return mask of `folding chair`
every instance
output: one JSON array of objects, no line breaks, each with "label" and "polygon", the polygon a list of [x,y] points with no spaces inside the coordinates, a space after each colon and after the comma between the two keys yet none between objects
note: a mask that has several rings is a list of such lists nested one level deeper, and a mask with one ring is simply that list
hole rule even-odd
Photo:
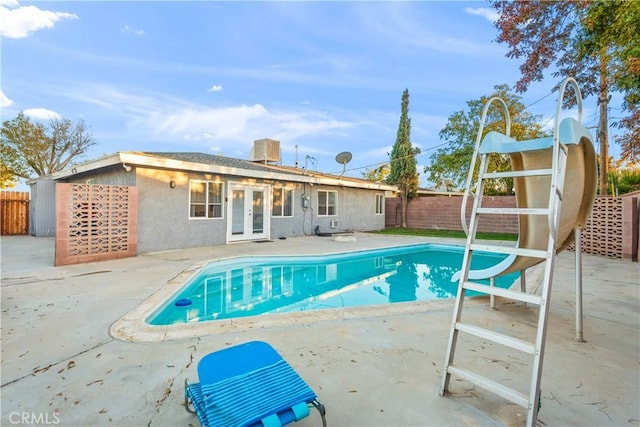
[{"label": "folding chair", "polygon": [[325,408],[316,395],[306,383],[278,353],[271,345],[260,341],[252,341],[211,353],[201,359],[197,368],[199,383],[190,383],[185,379],[185,409],[191,413],[195,413],[203,427],[220,427],[261,426],[268,427],[283,426],[299,420],[309,415],[309,405],[315,407],[321,415],[323,427],[326,427]]}]

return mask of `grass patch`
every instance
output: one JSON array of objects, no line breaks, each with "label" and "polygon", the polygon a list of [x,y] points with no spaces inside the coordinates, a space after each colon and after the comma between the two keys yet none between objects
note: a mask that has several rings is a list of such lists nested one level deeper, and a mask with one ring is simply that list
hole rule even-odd
[{"label": "grass patch", "polygon": [[[428,237],[435,237],[458,238],[466,239],[466,236],[462,230],[439,230],[421,229],[409,228],[393,227],[375,231],[373,233],[392,235],[402,235]],[[516,241],[518,237],[516,234],[506,233],[483,233],[479,232],[475,235],[477,239],[492,240],[499,240]]]}]

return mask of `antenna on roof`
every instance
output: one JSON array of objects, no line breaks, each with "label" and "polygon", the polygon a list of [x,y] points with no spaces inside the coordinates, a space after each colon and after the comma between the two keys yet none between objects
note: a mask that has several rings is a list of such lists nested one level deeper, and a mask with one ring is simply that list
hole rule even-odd
[{"label": "antenna on roof", "polygon": [[344,175],[346,171],[346,164],[351,161],[353,155],[349,152],[341,152],[335,158],[336,162],[343,165],[343,170],[340,176]]},{"label": "antenna on roof", "polygon": [[306,155],[305,160],[305,170],[308,170],[307,165],[308,162],[310,162],[314,165],[314,169],[315,168],[317,164],[317,160],[316,158],[309,155]]}]

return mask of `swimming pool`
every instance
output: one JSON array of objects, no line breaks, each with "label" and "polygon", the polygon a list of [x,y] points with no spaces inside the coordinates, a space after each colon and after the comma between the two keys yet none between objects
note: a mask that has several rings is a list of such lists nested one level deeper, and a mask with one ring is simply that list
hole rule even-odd
[{"label": "swimming pool", "polygon": [[[244,257],[208,263],[178,291],[147,318],[146,322],[151,325],[168,325],[281,313],[439,299],[456,297],[458,283],[451,280],[452,275],[461,268],[463,248],[459,246],[436,244],[415,245],[319,256],[274,256]],[[496,264],[506,256],[498,254],[475,252],[472,258],[472,269],[483,268]],[[496,286],[509,287],[518,276],[516,272],[496,279]]]}]

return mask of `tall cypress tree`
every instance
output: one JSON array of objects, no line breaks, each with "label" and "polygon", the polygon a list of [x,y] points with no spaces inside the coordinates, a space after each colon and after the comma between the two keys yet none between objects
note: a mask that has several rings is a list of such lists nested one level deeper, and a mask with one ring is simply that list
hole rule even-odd
[{"label": "tall cypress tree", "polygon": [[387,178],[387,182],[393,185],[397,185],[400,193],[401,203],[402,227],[407,228],[406,218],[407,204],[409,200],[417,195],[418,183],[418,177],[416,157],[420,152],[419,148],[412,146],[410,135],[411,129],[410,119],[408,115],[409,97],[409,92],[406,88],[402,95],[401,113],[396,140],[390,155],[391,159],[391,163],[390,172]]}]

